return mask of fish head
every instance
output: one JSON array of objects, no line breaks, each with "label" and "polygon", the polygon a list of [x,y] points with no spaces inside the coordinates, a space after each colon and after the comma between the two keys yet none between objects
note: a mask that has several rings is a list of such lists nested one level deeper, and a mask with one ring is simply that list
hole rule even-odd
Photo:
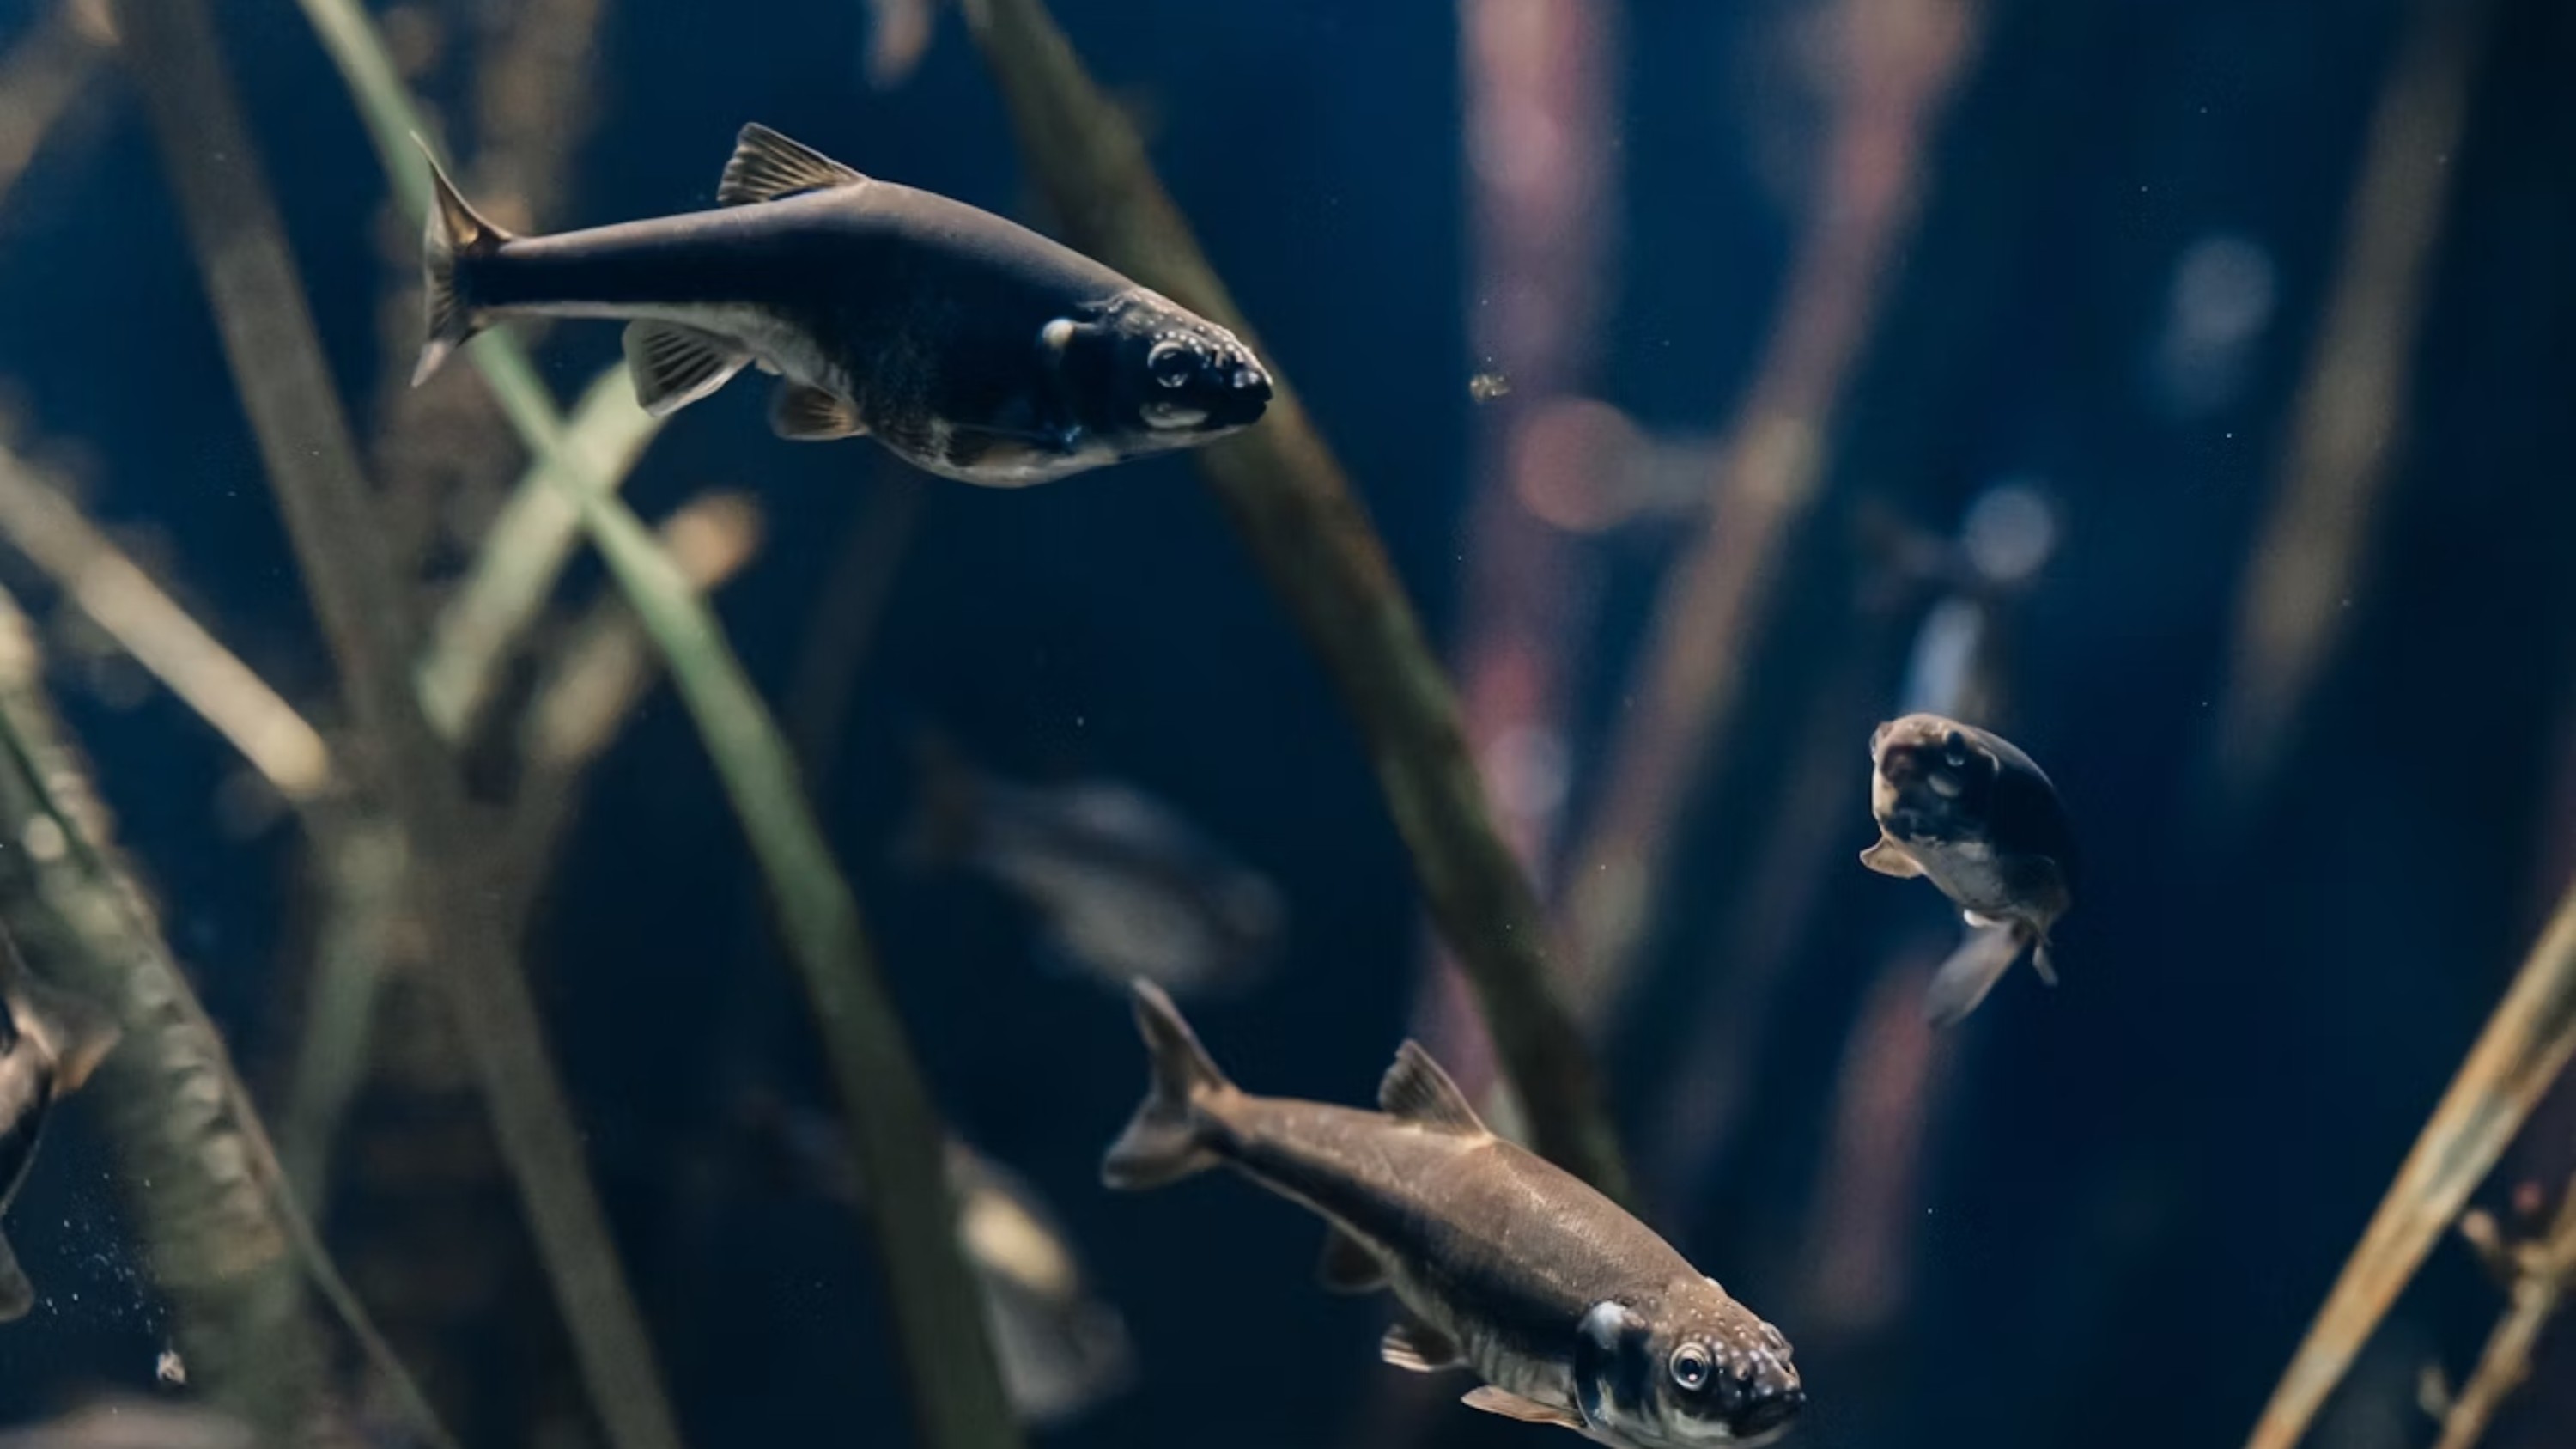
[{"label": "fish head", "polygon": [[2003,764],[1985,732],[1936,715],[1914,714],[1880,725],[1872,736],[1872,813],[1893,838],[1909,842],[1972,842],[1983,838],[1990,804]]},{"label": "fish head", "polygon": [[1119,295],[1091,317],[1054,318],[1041,330],[1041,347],[1050,360],[1061,393],[1079,427],[1135,453],[1195,445],[1239,430],[1261,419],[1274,390],[1269,373],[1231,332],[1148,290],[1139,288]]},{"label": "fish head", "polygon": [[1784,1432],[1805,1405],[1804,1390],[1784,1334],[1727,1294],[1714,1278],[1676,1286],[1651,1312],[1613,1303],[1598,1305],[1583,1321],[1575,1368],[1578,1405],[1587,1421],[1609,1438],[1653,1449],[1690,1449],[1767,1443]]}]

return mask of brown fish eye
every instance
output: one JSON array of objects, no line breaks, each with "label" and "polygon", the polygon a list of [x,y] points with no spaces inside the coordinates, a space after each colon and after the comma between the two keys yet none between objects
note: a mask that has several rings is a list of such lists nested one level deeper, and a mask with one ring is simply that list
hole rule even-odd
[{"label": "brown fish eye", "polygon": [[1178,342],[1166,341],[1156,344],[1148,354],[1147,363],[1149,374],[1164,388],[1179,388],[1198,370],[1198,360],[1188,347]]},{"label": "brown fish eye", "polygon": [[1670,1361],[1670,1372],[1675,1382],[1685,1390],[1696,1391],[1704,1387],[1710,1379],[1711,1362],[1705,1351],[1694,1345],[1684,1345],[1675,1351]]}]

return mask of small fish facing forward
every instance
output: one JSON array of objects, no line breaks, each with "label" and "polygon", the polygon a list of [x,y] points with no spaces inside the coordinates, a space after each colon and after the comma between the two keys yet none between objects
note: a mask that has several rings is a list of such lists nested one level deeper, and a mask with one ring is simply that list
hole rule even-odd
[{"label": "small fish facing forward", "polygon": [[2055,984],[2049,931],[2072,905],[2078,864],[2075,843],[2061,798],[2045,773],[2019,748],[1987,731],[1932,714],[1914,714],[1880,725],[1872,735],[1872,807],[1882,838],[1860,855],[1869,869],[1897,878],[1924,876],[1961,909],[1973,933],[1935,975],[1926,1010],[1935,1025],[1951,1025],[1969,1013],[2026,949],[2043,980]]},{"label": "small fish facing forward", "polygon": [[[27,972],[6,932],[0,932],[0,1215],[5,1213],[30,1170],[53,1104],[81,1086],[118,1038],[118,1030],[102,1011],[83,1000],[39,982]],[[32,1310],[37,1296],[6,1239],[0,1234],[0,1324],[16,1320]]]},{"label": "small fish facing forward", "polygon": [[1570,1174],[1488,1131],[1449,1076],[1415,1043],[1406,1042],[1381,1084],[1377,1112],[1244,1093],[1221,1074],[1167,996],[1146,981],[1133,984],[1137,1020],[1151,1055],[1152,1084],[1145,1102],[1103,1161],[1103,1180],[1114,1189],[1153,1189],[1220,1163],[1325,1217],[1331,1225],[1322,1269],[1327,1287],[1352,1292],[1391,1287],[1406,1312],[1380,1346],[1386,1362],[1418,1372],[1467,1367],[1486,1380],[1463,1401],[1486,1412],[1573,1429],[1605,1444],[1650,1449],[1765,1443],[1781,1432],[1803,1407],[1804,1393],[1786,1339],[1624,1210]]},{"label": "small fish facing forward", "polygon": [[932,473],[985,486],[1025,486],[1153,453],[1207,443],[1257,422],[1272,395],[1269,374],[1231,333],[1106,267],[998,216],[937,195],[870,178],[757,124],[744,126],[716,194],[721,208],[540,237],[517,238],[476,214],[433,162],[434,198],[424,244],[428,330],[413,382],[425,381],[458,345],[504,314],[628,319],[624,345],[641,406],[658,418],[711,394],[748,365],[781,376],[769,413],[774,433],[798,441],[872,435],[898,456]]}]

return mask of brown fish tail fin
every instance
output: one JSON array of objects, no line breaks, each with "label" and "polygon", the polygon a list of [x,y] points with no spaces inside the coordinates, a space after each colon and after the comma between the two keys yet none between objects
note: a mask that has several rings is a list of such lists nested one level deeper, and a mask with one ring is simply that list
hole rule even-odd
[{"label": "brown fish tail fin", "polygon": [[1109,1188],[1139,1191],[1161,1186],[1213,1166],[1215,1159],[1204,1143],[1198,1101],[1207,1095],[1233,1089],[1162,988],[1140,978],[1131,983],[1136,1021],[1150,1053],[1151,1080],[1147,1097],[1102,1162],[1102,1179]]},{"label": "brown fish tail fin", "polygon": [[1974,1010],[2030,944],[2030,937],[2022,927],[1990,924],[1972,927],[1966,939],[1940,966],[1926,995],[1926,1018],[1936,1029],[1954,1025]]},{"label": "brown fish tail fin", "polygon": [[482,217],[463,198],[422,139],[415,135],[429,169],[432,182],[432,200],[424,232],[423,257],[426,322],[425,338],[411,382],[416,387],[432,376],[457,347],[479,331],[483,324],[470,297],[460,285],[459,260],[491,255],[513,235]]}]

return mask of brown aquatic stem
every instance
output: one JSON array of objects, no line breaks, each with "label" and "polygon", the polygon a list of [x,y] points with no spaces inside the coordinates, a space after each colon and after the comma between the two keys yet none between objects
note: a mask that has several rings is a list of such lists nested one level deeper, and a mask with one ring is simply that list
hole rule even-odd
[{"label": "brown aquatic stem", "polygon": [[384,797],[405,834],[425,933],[574,1345],[594,1408],[618,1449],[676,1449],[681,1442],[641,1319],[585,1163],[582,1140],[550,1058],[515,947],[486,909],[480,850],[452,764],[412,697],[410,603],[379,527],[252,140],[244,126],[204,0],[129,0],[118,10],[123,33],[215,312],[220,336],[366,745],[359,778]]},{"label": "brown aquatic stem", "polygon": [[[1628,1194],[1627,1172],[1582,1039],[1551,977],[1545,920],[1528,876],[1511,851],[1467,747],[1457,699],[1358,499],[1273,358],[1275,395],[1262,425],[1193,454],[1203,477],[1328,671],[1356,721],[1396,826],[1408,846],[1433,919],[1473,985],[1505,1075],[1520,1102],[1538,1150],[1617,1197]],[[1153,170],[1132,124],[1101,92],[1040,0],[967,0],[963,12],[1011,113],[1024,157],[1078,247],[1259,345]]]},{"label": "brown aquatic stem", "polygon": [[2222,808],[2239,804],[2267,778],[2292,744],[2308,699],[2324,677],[2366,572],[2379,518],[2390,493],[2424,296],[2446,215],[2444,202],[2464,128],[2485,0],[2425,0],[2374,113],[2337,273],[2298,398],[2278,490],[2251,552],[2232,640],[2229,675],[2210,739],[2216,801]]},{"label": "brown aquatic stem", "polygon": [[[2508,1397],[2531,1378],[2534,1351],[2548,1322],[2576,1291],[2576,1179],[2570,1179],[2547,1231],[2526,1243],[2508,1244],[2493,1236],[2493,1220],[2475,1212],[2462,1218],[2461,1229],[2502,1272],[2510,1295],[2508,1305],[2486,1342],[2477,1367],[2444,1413],[2438,1449],[2468,1449],[2481,1438]],[[2485,1224],[2487,1240],[2481,1244],[2474,1223]]]},{"label": "brown aquatic stem", "polygon": [[1637,698],[1617,729],[1601,801],[1570,858],[1565,909],[1589,1008],[1605,1012],[1619,999],[1681,816],[1707,761],[1722,757],[1747,688],[1748,666],[1774,621],[1785,561],[1823,493],[1830,427],[1918,209],[1934,123],[1971,49],[1982,7],[1962,0],[1847,0],[1834,11],[1845,67],[1818,198],[1751,392],[1732,426],[1702,529],[1666,576],[1638,670]]},{"label": "brown aquatic stem", "polygon": [[2247,1449],[2292,1449],[2445,1227],[2496,1162],[2576,1048],[2576,886],[2571,886],[2419,1136],[2253,1430]]},{"label": "brown aquatic stem", "polygon": [[151,1254],[155,1283],[178,1304],[180,1341],[201,1385],[284,1443],[315,1432],[325,1417],[325,1355],[300,1293],[308,1275],[386,1381],[423,1440],[438,1449],[456,1446],[346,1283],[292,1195],[268,1136],[216,1029],[169,951],[156,914],[118,855],[84,763],[62,730],[44,693],[33,630],[13,599],[0,592],[0,836],[21,847],[0,852],[0,910],[35,962],[111,1010],[123,1034],[87,1091],[103,1108],[124,1185]]}]

